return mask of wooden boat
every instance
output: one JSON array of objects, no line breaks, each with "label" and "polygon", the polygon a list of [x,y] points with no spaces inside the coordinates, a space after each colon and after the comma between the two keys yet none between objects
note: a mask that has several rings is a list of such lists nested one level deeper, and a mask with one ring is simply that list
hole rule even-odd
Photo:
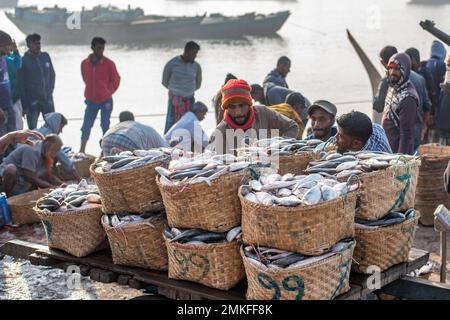
[{"label": "wooden boat", "polygon": [[0,7],[1,9],[8,8],[13,8],[17,6],[18,2],[18,0],[0,0]]},{"label": "wooden boat", "polygon": [[6,13],[7,17],[25,34],[38,33],[42,35],[47,43],[60,44],[73,44],[90,42],[93,36],[101,36],[113,43],[150,43],[156,41],[169,41],[174,40],[238,38],[248,35],[275,35],[289,17],[290,12],[286,11],[265,15],[250,13],[238,16],[229,17],[217,14],[189,17],[180,17],[153,15],[145,15],[141,8],[122,10],[110,6],[106,7],[98,6],[90,10],[83,10],[79,13],[68,12],[66,8],[53,7],[40,10],[34,6],[30,7],[16,7],[14,13]]},{"label": "wooden boat", "polygon": [[[358,43],[347,28],[347,35],[350,42],[358,55],[366,70],[370,80],[373,96],[377,94],[379,84],[380,84],[382,77],[378,71],[370,60],[367,55]],[[378,111],[373,110],[372,118],[373,122],[380,124],[381,120],[382,113],[376,112]]]}]

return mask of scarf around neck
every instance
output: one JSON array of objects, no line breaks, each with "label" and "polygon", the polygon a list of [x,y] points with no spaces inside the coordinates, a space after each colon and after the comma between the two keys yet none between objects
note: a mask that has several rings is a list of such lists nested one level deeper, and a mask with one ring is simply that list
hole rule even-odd
[{"label": "scarf around neck", "polygon": [[236,130],[241,129],[245,131],[246,130],[250,129],[253,125],[255,121],[255,113],[254,108],[252,105],[250,108],[250,115],[248,119],[244,124],[240,125],[236,124],[229,115],[227,110],[225,110],[224,115],[224,121],[234,129]]}]

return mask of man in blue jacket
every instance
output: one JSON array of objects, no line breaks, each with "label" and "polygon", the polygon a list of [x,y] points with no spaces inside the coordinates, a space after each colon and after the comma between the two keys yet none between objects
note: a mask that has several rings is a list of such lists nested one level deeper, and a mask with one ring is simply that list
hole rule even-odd
[{"label": "man in blue jacket", "polygon": [[37,123],[40,113],[43,115],[54,111],[53,94],[55,83],[55,73],[52,62],[47,52],[41,52],[41,37],[37,34],[27,35],[26,42],[29,49],[23,57],[22,66],[19,72],[19,90],[21,97],[23,110],[27,117],[28,127],[32,130],[37,127]]}]

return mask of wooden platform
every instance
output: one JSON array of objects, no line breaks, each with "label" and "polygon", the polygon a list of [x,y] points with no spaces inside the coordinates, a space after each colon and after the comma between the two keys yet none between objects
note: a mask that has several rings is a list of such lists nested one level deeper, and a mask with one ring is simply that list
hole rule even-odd
[{"label": "wooden platform", "polygon": [[[140,288],[148,286],[154,286],[155,292],[170,299],[197,300],[205,299],[214,300],[245,300],[246,285],[245,281],[235,288],[229,291],[223,291],[210,288],[192,282],[169,279],[167,273],[123,266],[114,265],[109,252],[100,252],[84,258],[77,258],[60,251],[52,250],[45,246],[18,240],[13,240],[1,247],[0,252],[6,255],[29,260],[32,264],[50,266],[64,269],[69,265],[79,265],[82,275],[90,275],[93,280],[105,282],[116,282],[136,288]],[[406,275],[426,264],[429,259],[429,252],[413,248],[410,253],[409,262],[394,266],[381,274],[381,286],[384,287],[402,278]],[[352,273],[350,277],[351,291],[336,298],[340,300],[357,300],[365,297],[373,291],[367,284],[368,276]]]}]

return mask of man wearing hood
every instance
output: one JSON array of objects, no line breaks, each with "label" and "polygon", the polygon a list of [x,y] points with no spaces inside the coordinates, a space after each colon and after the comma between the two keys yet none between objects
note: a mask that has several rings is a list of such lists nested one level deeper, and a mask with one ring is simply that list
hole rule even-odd
[{"label": "man wearing hood", "polygon": [[253,106],[253,101],[251,95],[251,86],[244,80],[238,79],[234,79],[229,81],[222,89],[222,107],[224,110],[224,120],[217,127],[211,136],[209,148],[220,154],[235,154],[236,149],[242,147],[255,139],[269,138],[275,136],[279,136],[291,138],[296,138],[299,130],[298,125],[292,120],[264,106]]},{"label": "man wearing hood", "polygon": [[[384,109],[387,92],[389,87],[389,82],[387,74],[381,80],[379,84],[377,92],[373,99],[373,108],[377,113],[382,113]],[[387,72],[387,66],[391,57],[399,52],[397,50],[394,46],[386,46],[379,52],[380,62],[384,68]]]},{"label": "man wearing hood", "polygon": [[444,82],[441,85],[441,94],[439,112],[437,117],[438,121],[437,121],[442,137],[441,143],[446,145],[450,145],[450,53],[446,60],[446,73]]},{"label": "man wearing hood", "polygon": [[440,99],[441,89],[440,85],[444,82],[444,78],[446,70],[445,59],[447,52],[444,45],[440,41],[434,40],[431,47],[431,55],[430,59],[426,62],[425,67],[432,76],[433,78],[432,85],[432,89],[435,94],[432,97],[432,101],[433,103],[430,115],[430,119],[431,121],[428,139],[429,142],[438,142],[439,138],[439,133],[436,129],[436,125],[438,121],[437,117],[439,113]]},{"label": "man wearing hood", "polygon": [[[54,134],[59,136],[62,133],[63,129],[68,123],[66,119],[61,113],[54,112],[44,115],[44,125],[40,128],[36,130],[44,136]],[[81,180],[81,178],[76,170],[74,163],[68,157],[63,150],[60,150],[55,158],[55,161],[60,163],[64,170],[68,172],[73,175],[76,180]]]},{"label": "man wearing hood", "polygon": [[400,53],[391,57],[388,64],[388,73],[389,87],[386,98],[384,112],[382,118],[382,125],[388,138],[393,153],[414,154],[414,149],[415,125],[419,99],[417,92],[414,86],[409,80],[411,69],[411,61],[408,55],[404,53]]}]

